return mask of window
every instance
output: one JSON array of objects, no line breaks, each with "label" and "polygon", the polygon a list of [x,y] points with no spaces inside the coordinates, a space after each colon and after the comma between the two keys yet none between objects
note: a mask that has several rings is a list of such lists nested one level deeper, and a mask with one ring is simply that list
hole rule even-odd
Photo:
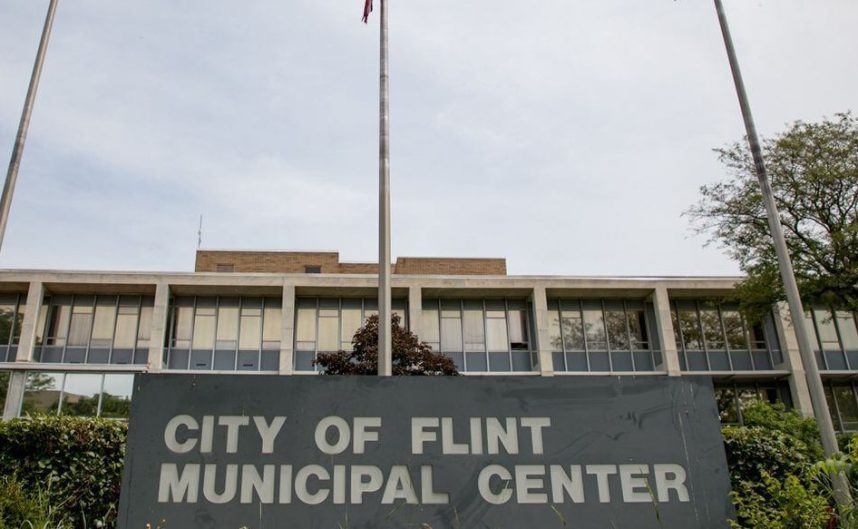
[{"label": "window", "polygon": [[10,377],[10,372],[6,371],[0,371],[0,410],[3,410],[5,407],[5,402],[7,395]]},{"label": "window", "polygon": [[844,382],[846,383],[830,383],[825,385],[825,392],[833,422],[836,430],[842,432],[851,432],[858,431],[858,400],[856,397],[856,387],[854,383]]},{"label": "window", "polygon": [[216,264],[216,272],[221,273],[232,273],[236,270],[234,264]]},{"label": "window", "polygon": [[825,370],[858,370],[858,329],[856,329],[856,314],[849,311],[837,310],[816,307],[811,311],[806,312],[805,321],[811,337],[814,342],[817,361],[820,369]]},{"label": "window", "polygon": [[22,294],[5,294],[0,296],[0,362],[15,362],[17,353],[17,347],[20,337],[21,327],[23,322],[24,310],[26,306],[26,295]]},{"label": "window", "polygon": [[777,338],[772,314],[766,315],[761,322],[750,324],[736,306],[715,301],[675,300],[673,304],[672,316],[675,336],[680,356],[680,367],[685,371],[741,371],[772,370],[783,361]]},{"label": "window", "polygon": [[29,372],[27,376],[21,415],[57,415],[127,419],[130,414],[130,405],[134,374],[73,373]]},{"label": "window", "polygon": [[661,360],[656,347],[652,347],[649,338],[651,334],[649,327],[654,318],[652,306],[636,300],[585,300],[555,299],[549,301],[549,317],[550,341],[553,351],[554,371],[585,372],[621,372],[654,371]]},{"label": "window", "polygon": [[527,372],[533,370],[528,306],[524,300],[514,299],[425,299],[423,303],[421,339],[453,360],[460,372]]},{"label": "window", "polygon": [[[370,315],[378,315],[377,298],[329,298],[299,297],[296,301],[295,344],[294,367],[295,371],[312,372],[317,370],[313,363],[319,352],[333,352],[351,349],[353,336]],[[407,313],[405,300],[394,299],[391,308],[392,315],[400,317],[400,324],[407,328]]]},{"label": "window", "polygon": [[171,306],[168,345],[165,361],[168,369],[206,371],[278,371],[282,326],[282,298],[198,296],[176,298]]},{"label": "window", "polygon": [[45,363],[129,364],[144,365],[148,362],[149,335],[154,298],[150,296],[130,295],[67,295],[46,297],[42,309],[35,353],[35,360]]},{"label": "window", "polygon": [[321,272],[321,266],[319,265],[308,265],[304,267],[304,269],[305,273],[310,274],[320,274]]},{"label": "window", "polygon": [[761,401],[772,404],[781,403],[788,407],[792,405],[788,386],[782,383],[773,382],[769,383],[760,382],[758,383],[716,383],[715,390],[716,401],[722,424],[743,424],[742,411],[753,403]]}]

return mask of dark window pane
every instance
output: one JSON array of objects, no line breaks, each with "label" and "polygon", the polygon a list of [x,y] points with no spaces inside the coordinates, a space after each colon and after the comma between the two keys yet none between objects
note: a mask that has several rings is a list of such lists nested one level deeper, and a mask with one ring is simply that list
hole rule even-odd
[{"label": "dark window pane", "polygon": [[645,313],[643,309],[630,309],[627,314],[629,327],[632,341],[631,345],[634,350],[641,350],[650,349],[649,344]]},{"label": "dark window pane", "polygon": [[214,365],[214,370],[221,371],[231,371],[235,370],[236,352],[233,350],[215,350]]},{"label": "dark window pane", "polygon": [[65,374],[56,373],[30,372],[27,376],[27,380],[25,386],[21,415],[54,415],[58,413],[59,402]]},{"label": "dark window pane", "polygon": [[738,311],[732,310],[722,310],[722,315],[728,346],[731,350],[747,350],[748,346],[745,335],[745,330],[742,316]]},{"label": "dark window pane", "polygon": [[630,347],[628,336],[627,321],[625,313],[618,310],[610,310],[605,313],[608,336],[610,341],[610,346],[612,350],[628,350]]},{"label": "dark window pane", "polygon": [[261,356],[261,361],[260,370],[265,371],[269,371],[274,372],[279,371],[279,350],[263,350]]},{"label": "dark window pane", "polygon": [[308,371],[312,372],[316,369],[313,365],[314,356],[315,358],[314,352],[300,351],[295,354],[295,360],[296,364],[295,367],[296,371],[302,371],[306,372]]},{"label": "dark window pane", "polygon": [[590,371],[597,372],[605,372],[610,371],[610,366],[609,361],[608,354],[609,353],[605,352],[589,351],[590,367]]},{"label": "dark window pane", "polygon": [[611,357],[613,370],[617,372],[629,372],[633,371],[632,358],[631,352],[627,351],[611,351]]},{"label": "dark window pane", "polygon": [[489,353],[490,367],[490,371],[495,372],[506,372],[511,371],[511,365],[509,353],[505,352],[493,352]]},{"label": "dark window pane", "polygon": [[754,368],[757,370],[771,370],[775,368],[772,364],[771,359],[766,351],[753,351]]},{"label": "dark window pane", "polygon": [[[709,357],[710,369],[714,371],[725,371],[730,370],[730,365],[727,352],[722,350],[722,351],[715,350],[710,352],[709,353]],[[739,368],[734,366],[734,370]]]},{"label": "dark window pane", "polygon": [[238,371],[259,371],[259,351],[239,351],[239,362]]},{"label": "dark window pane", "polygon": [[824,352],[828,367],[829,370],[846,370],[847,366],[844,352],[838,351],[828,351],[828,350]]},{"label": "dark window pane", "polygon": [[566,371],[564,356],[563,352],[553,352],[552,355],[553,366],[553,370],[557,372]]},{"label": "dark window pane", "polygon": [[106,374],[104,381],[104,386],[102,396],[100,416],[107,418],[116,418],[127,419],[130,415],[130,410],[134,376],[125,374]]},{"label": "dark window pane", "polygon": [[516,350],[511,353],[513,365],[513,371],[520,372],[525,372],[533,370],[531,363],[531,354],[527,351],[520,351]]},{"label": "dark window pane", "polygon": [[[123,349],[114,349],[112,353],[111,362],[113,364],[130,364],[134,363],[134,353],[133,349],[121,348]],[[145,353],[141,352],[140,357],[144,358],[148,356],[148,350]],[[145,363],[149,360],[141,362]]]},{"label": "dark window pane", "polygon": [[688,351],[686,355],[689,365],[689,371],[707,371],[709,370],[705,353],[701,351]]},{"label": "dark window pane", "polygon": [[700,309],[700,318],[703,330],[707,348],[711,350],[725,349],[725,341],[717,309],[708,307]]},{"label": "dark window pane", "polygon": [[443,354],[450,357],[453,361],[456,366],[457,370],[463,372],[465,371],[464,360],[464,353],[460,352],[451,352]]},{"label": "dark window pane", "polygon": [[189,351],[185,350],[177,350],[173,349],[170,353],[168,364],[168,368],[170,369],[187,370],[189,365],[190,355]]},{"label": "dark window pane", "polygon": [[743,371],[750,370],[754,369],[751,359],[751,354],[747,351],[733,351],[730,353],[733,363],[733,369],[737,371]]},{"label": "dark window pane", "polygon": [[839,420],[836,406],[834,400],[834,395],[831,386],[827,385],[824,387],[824,391],[829,410],[834,424],[834,428],[838,431],[843,431],[843,427]]},{"label": "dark window pane", "polygon": [[90,364],[107,364],[109,360],[110,349],[106,348],[98,348],[92,347],[89,351],[87,362]]},{"label": "dark window pane", "polygon": [[678,314],[679,327],[681,331],[684,342],[684,346],[686,350],[703,350],[702,335],[700,329],[696,311],[691,309],[679,309]]},{"label": "dark window pane", "polygon": [[101,391],[101,387],[103,375],[99,374],[79,374],[67,374],[65,384],[63,395],[63,401],[61,407],[61,414],[67,416],[94,417],[98,415],[99,398]]},{"label": "dark window pane", "polygon": [[212,350],[193,350],[191,356],[191,362],[190,369],[195,370],[211,370]]},{"label": "dark window pane", "polygon": [[635,369],[637,371],[654,371],[655,367],[653,364],[652,356],[649,351],[634,351]]},{"label": "dark window pane", "polygon": [[588,370],[587,355],[584,351],[579,351],[566,352],[566,359],[569,371],[579,371],[584,372]]},{"label": "dark window pane", "polygon": [[858,430],[858,405],[851,385],[836,385],[834,388],[834,395],[836,399],[842,421],[842,427],[844,431],[853,431]]},{"label": "dark window pane", "polygon": [[466,356],[467,366],[467,371],[472,372],[484,372],[488,371],[488,367],[487,362],[486,353],[472,353],[468,352]]}]

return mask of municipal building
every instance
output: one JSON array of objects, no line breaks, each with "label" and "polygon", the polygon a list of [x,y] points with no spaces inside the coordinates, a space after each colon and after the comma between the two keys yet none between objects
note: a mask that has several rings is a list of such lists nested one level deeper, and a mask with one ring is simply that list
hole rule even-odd
[{"label": "municipal building", "polygon": [[[4,418],[41,414],[126,418],[129,412],[134,372],[159,373],[315,376],[313,360],[318,353],[351,348],[352,335],[377,308],[377,264],[341,262],[337,252],[197,251],[194,273],[156,273],[32,270],[0,270],[0,405]],[[759,323],[748,322],[726,299],[740,277],[587,277],[507,275],[505,259],[399,257],[393,265],[393,309],[405,325],[435,350],[450,356],[465,376],[620,377],[663,377],[701,375],[712,377],[723,422],[742,422],[742,406],[756,400],[782,402],[810,416],[812,409],[788,308],[779,304]],[[812,335],[835,426],[840,431],[858,430],[858,402],[854,380],[858,379],[858,332],[855,314],[817,305],[803,319]]]}]

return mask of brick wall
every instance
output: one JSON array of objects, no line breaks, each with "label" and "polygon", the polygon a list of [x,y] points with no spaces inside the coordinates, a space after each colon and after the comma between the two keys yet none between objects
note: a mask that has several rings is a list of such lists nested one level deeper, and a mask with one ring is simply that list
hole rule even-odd
[{"label": "brick wall", "polygon": [[[377,263],[340,263],[338,252],[286,252],[198,250],[196,256],[195,271],[202,272],[232,271],[238,273],[305,273],[308,267],[320,267],[323,274],[378,274],[378,267]],[[394,274],[409,275],[506,275],[506,260],[501,258],[434,258],[402,257],[391,267]]]}]

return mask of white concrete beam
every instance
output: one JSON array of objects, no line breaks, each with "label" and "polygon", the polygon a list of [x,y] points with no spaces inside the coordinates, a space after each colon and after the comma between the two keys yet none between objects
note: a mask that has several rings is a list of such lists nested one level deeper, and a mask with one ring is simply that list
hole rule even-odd
[{"label": "white concrete beam", "polygon": [[22,407],[24,391],[26,380],[26,371],[14,371],[10,373],[10,377],[3,414],[3,420],[10,420],[17,417]]},{"label": "white concrete beam", "polygon": [[42,306],[44,295],[44,284],[40,281],[32,281],[29,286],[25,311],[17,353],[16,361],[21,362],[32,362],[34,359],[34,352],[37,345],[36,341],[39,330],[38,325],[40,318],[40,311]]},{"label": "white concrete beam", "polygon": [[296,297],[294,284],[288,282],[283,285],[282,304],[282,316],[281,339],[279,373],[283,375],[291,375],[294,371],[294,330]]},{"label": "white concrete beam", "polygon": [[663,366],[664,370],[671,376],[679,376],[681,372],[677,345],[675,337],[671,313],[670,301],[667,288],[663,286],[659,286],[654,289],[653,294],[653,300],[656,318],[656,322],[659,341],[661,345]]},{"label": "white concrete beam", "polygon": [[536,345],[538,353],[539,365],[539,370],[542,376],[554,376],[554,370],[550,335],[549,320],[550,316],[548,310],[546,290],[544,287],[534,287],[532,294],[532,303],[536,328],[535,337],[537,341]]},{"label": "white concrete beam", "polygon": [[[791,314],[786,303],[781,302],[776,305],[774,311],[774,320],[786,370],[790,370],[789,383],[794,408],[805,417],[813,417],[812,401],[806,379],[806,372],[803,365],[799,349],[797,336],[792,324]],[[814,330],[811,330],[811,335],[815,338]]]},{"label": "white concrete beam", "polygon": [[164,367],[164,347],[167,337],[169,311],[170,289],[169,284],[165,282],[158,282],[156,288],[151,325],[148,361],[148,367],[149,371],[154,372],[161,371]]}]

